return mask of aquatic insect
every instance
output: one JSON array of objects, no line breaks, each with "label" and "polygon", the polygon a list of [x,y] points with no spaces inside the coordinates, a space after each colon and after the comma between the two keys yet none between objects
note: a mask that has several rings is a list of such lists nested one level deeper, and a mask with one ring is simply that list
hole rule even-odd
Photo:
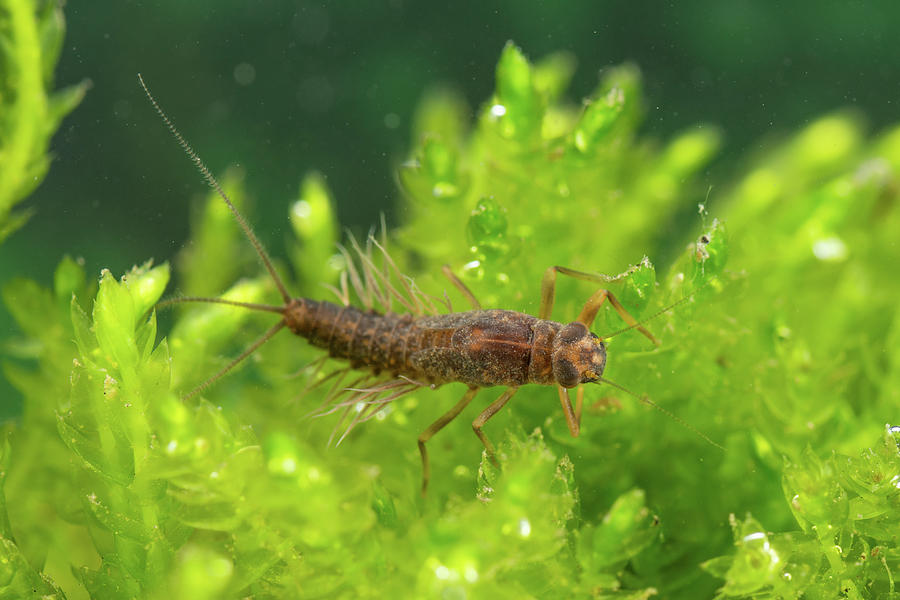
[{"label": "aquatic insect", "polygon": [[[616,334],[634,328],[658,346],[656,338],[632,317],[608,289],[599,289],[588,299],[576,321],[565,324],[549,320],[554,302],[557,273],[603,285],[617,279],[551,265],[542,277],[539,316],[507,310],[485,310],[464,283],[446,265],[441,271],[472,305],[472,311],[454,312],[440,314],[434,299],[420,291],[396,266],[382,244],[370,236],[364,247],[350,239],[361,266],[356,268],[348,250],[341,248],[348,266],[337,294],[342,304],[291,297],[256,235],[212,175],[151,94],[140,74],[140,83],[157,112],[208,183],[229,208],[273,280],[285,303],[281,306],[239,302],[216,298],[180,297],[166,302],[214,302],[282,315],[281,320],[229,364],[190,393],[188,398],[205,389],[285,327],[328,354],[317,362],[320,367],[328,357],[348,362],[348,366],[324,377],[319,383],[332,379],[332,391],[317,414],[343,413],[337,429],[350,418],[340,441],[357,424],[370,419],[392,401],[417,389],[459,381],[469,387],[460,400],[417,437],[423,467],[422,494],[426,492],[431,473],[426,443],[465,409],[482,387],[506,386],[506,390],[474,419],[472,426],[492,462],[498,465],[495,449],[483,430],[486,423],[504,407],[522,385],[555,385],[570,434],[579,436],[583,401],[583,384],[603,382],[632,393],[602,377],[606,363],[606,347],[602,339],[589,330],[602,305],[608,302],[628,326]],[[710,439],[646,398],[639,398],[677,420],[714,445]],[[363,309],[350,305],[349,285],[363,303]],[[364,373],[345,386],[343,380],[352,369]],[[392,301],[398,301],[407,311],[403,313],[391,312]],[[373,247],[380,253],[382,267],[376,266]],[[577,387],[575,406],[568,392]]]}]

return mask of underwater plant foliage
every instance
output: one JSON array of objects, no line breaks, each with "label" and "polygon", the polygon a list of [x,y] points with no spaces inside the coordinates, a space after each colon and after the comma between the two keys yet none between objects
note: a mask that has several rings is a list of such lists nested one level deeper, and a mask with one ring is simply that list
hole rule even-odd
[{"label": "underwater plant foliage", "polygon": [[[467,310],[465,299],[440,276],[440,265],[449,264],[485,306],[537,313],[541,276],[551,264],[614,275],[635,267],[609,287],[639,320],[679,302],[645,324],[663,343],[658,349],[633,329],[609,338],[606,377],[678,416],[675,420],[610,385],[587,388],[581,436],[571,438],[554,388],[527,385],[484,429],[498,447],[501,470],[487,460],[469,424],[480,409],[472,406],[429,442],[432,475],[428,496],[421,498],[417,435],[462,397],[462,383],[409,394],[331,448],[333,417],[310,419],[328,387],[308,389],[316,374],[302,368],[321,354],[287,333],[275,337],[235,371],[189,401],[180,399],[273,324],[273,316],[212,305],[178,306],[169,329],[160,333],[153,306],[165,292],[172,269],[147,263],[118,278],[105,270],[96,283],[70,258],[60,262],[50,291],[24,279],[5,284],[2,298],[23,332],[18,342],[35,361],[6,360],[3,373],[25,397],[21,421],[7,425],[0,466],[0,597],[133,598],[651,598],[834,598],[892,598],[900,553],[900,434],[892,425],[900,397],[897,173],[900,168],[900,127],[870,138],[851,114],[828,115],[748,160],[734,182],[708,191],[701,175],[721,141],[715,128],[699,125],[666,142],[643,139],[637,131],[644,110],[639,72],[629,65],[608,71],[589,100],[576,106],[562,96],[573,65],[565,54],[532,63],[511,43],[500,55],[495,92],[470,123],[461,101],[446,91],[428,95],[419,109],[411,156],[398,172],[406,221],[387,235],[392,256],[423,290]],[[176,278],[186,293],[212,293],[231,283],[225,298],[277,302],[273,284],[263,275],[237,280],[253,253],[215,195],[193,223],[194,246],[177,261]],[[338,283],[337,228],[325,180],[312,173],[284,205],[294,238],[288,259],[277,266],[298,293],[327,299],[322,283]],[[572,321],[597,285],[559,275],[553,319]],[[603,337],[626,327],[614,310],[602,309],[592,329]],[[222,181],[239,206],[244,199],[239,177]],[[484,407],[501,392],[482,389],[474,403]]]},{"label": "underwater plant foliage", "polygon": [[0,0],[0,126],[0,242],[26,223],[31,214],[28,210],[12,211],[15,205],[26,198],[43,180],[50,163],[48,151],[50,139],[64,117],[79,104],[88,86],[86,82],[51,93],[53,74],[63,42],[65,26],[62,9],[58,2],[27,0]]}]

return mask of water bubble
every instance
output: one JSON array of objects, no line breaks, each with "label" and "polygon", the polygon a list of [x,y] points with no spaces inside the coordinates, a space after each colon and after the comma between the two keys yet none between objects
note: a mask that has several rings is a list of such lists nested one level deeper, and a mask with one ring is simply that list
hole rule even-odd
[{"label": "water bubble", "polygon": [[468,583],[475,583],[478,579],[479,575],[477,569],[471,565],[467,565],[464,570],[464,577]]},{"label": "water bubble", "polygon": [[245,86],[252,84],[255,81],[256,73],[255,67],[251,64],[246,62],[242,62],[235,66],[233,73],[234,80],[240,85]]},{"label": "water bubble", "polygon": [[519,522],[518,527],[519,535],[524,538],[529,537],[531,533],[531,527],[530,523],[527,519],[523,518]]},{"label": "water bubble", "polygon": [[840,238],[833,236],[817,240],[813,243],[812,250],[816,258],[822,261],[833,262],[844,260],[847,256],[847,246]]}]

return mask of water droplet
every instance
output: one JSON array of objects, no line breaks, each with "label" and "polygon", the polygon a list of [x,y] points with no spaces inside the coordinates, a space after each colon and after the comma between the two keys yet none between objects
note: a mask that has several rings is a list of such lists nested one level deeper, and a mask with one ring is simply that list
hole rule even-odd
[{"label": "water droplet", "polygon": [[304,200],[301,200],[294,203],[292,207],[292,212],[297,218],[305,219],[309,217],[311,213],[311,208],[310,203]]},{"label": "water droplet", "polygon": [[246,86],[252,84],[255,80],[256,74],[255,67],[251,64],[246,62],[242,62],[235,66],[233,73],[233,76],[236,82],[240,85]]},{"label": "water droplet", "polygon": [[287,456],[283,458],[280,465],[280,471],[286,474],[291,474],[295,472],[297,467],[297,461],[292,457]]},{"label": "water droplet", "polygon": [[464,577],[468,583],[475,583],[478,579],[479,575],[477,569],[471,565],[467,565],[464,570]]},{"label": "water droplet", "polygon": [[530,536],[531,531],[531,527],[530,523],[527,519],[523,518],[519,522],[519,532],[520,536],[524,538]]},{"label": "water droplet", "polygon": [[834,236],[817,240],[813,243],[812,250],[816,258],[822,261],[831,262],[835,262],[843,260],[847,257],[847,246],[840,238]]}]

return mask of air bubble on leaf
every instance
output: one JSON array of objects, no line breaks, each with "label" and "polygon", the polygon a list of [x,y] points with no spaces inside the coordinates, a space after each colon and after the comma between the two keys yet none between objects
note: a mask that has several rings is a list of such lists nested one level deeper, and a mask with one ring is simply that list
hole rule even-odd
[{"label": "air bubble on leaf", "polygon": [[518,530],[519,534],[522,538],[526,538],[530,536],[531,532],[531,523],[526,518],[522,518],[519,522],[519,526]]},{"label": "air bubble on leaf", "polygon": [[459,193],[459,188],[454,184],[446,182],[437,182],[432,189],[432,195],[436,198],[448,198],[457,196]]},{"label": "air bubble on leaf", "polygon": [[297,472],[298,462],[297,447],[293,440],[284,434],[272,434],[265,441],[263,445],[263,449],[266,459],[266,465],[268,470],[272,473],[279,475],[292,475]]},{"label": "air bubble on leaf", "polygon": [[846,245],[841,238],[834,236],[819,239],[814,242],[812,246],[812,251],[816,258],[824,262],[839,262],[847,258],[848,251]]},{"label": "air bubble on leaf", "polygon": [[898,451],[900,451],[900,426],[891,425],[887,425],[887,437],[894,442],[897,447]]},{"label": "air bubble on leaf", "polygon": [[540,97],[534,86],[532,66],[518,47],[511,43],[507,43],[502,53],[496,69],[496,89],[494,97],[487,110],[486,120],[496,123],[498,132],[504,137],[510,139],[528,140],[540,131],[543,110]]}]

